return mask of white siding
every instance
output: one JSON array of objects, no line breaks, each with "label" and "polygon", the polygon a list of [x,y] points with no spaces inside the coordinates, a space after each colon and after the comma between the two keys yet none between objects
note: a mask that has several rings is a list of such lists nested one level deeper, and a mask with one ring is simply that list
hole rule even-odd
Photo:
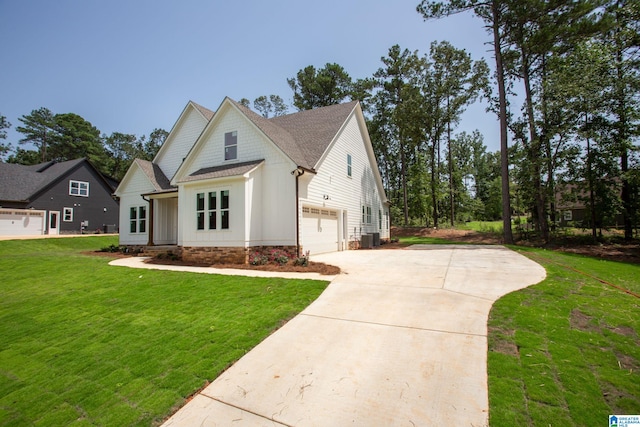
[{"label": "white siding", "polygon": [[[149,215],[148,203],[140,195],[154,191],[153,187],[144,173],[134,164],[135,169],[121,190],[120,197],[119,209],[120,215],[120,223],[119,241],[121,245],[145,245],[148,243]],[[129,213],[131,207],[138,207],[141,206],[147,206],[147,231],[144,233],[130,233],[130,218]]]},{"label": "white siding", "polygon": [[[346,236],[349,241],[360,238],[363,233],[380,232],[381,238],[389,238],[388,228],[384,224],[386,208],[383,203],[383,198],[378,189],[365,144],[356,116],[353,114],[349,119],[327,154],[319,166],[317,175],[304,175],[308,184],[305,202],[310,205],[346,210],[347,214]],[[362,223],[362,206],[370,206],[372,213],[372,219],[371,224]],[[350,153],[352,160],[352,173],[350,178],[347,174],[347,157]],[[383,225],[379,225],[379,211],[383,214]],[[341,247],[346,247],[345,241]],[[344,230],[343,223],[340,228]]]},{"label": "white siding", "polygon": [[[245,222],[244,207],[245,195],[244,178],[237,179],[212,181],[180,186],[179,213],[179,245],[193,247],[204,247],[208,246],[219,247],[245,246]],[[220,198],[220,191],[229,190],[229,229],[221,229],[221,222],[218,218],[217,230],[208,230],[205,216],[205,230],[197,230],[197,222],[196,207],[197,193],[205,193],[205,199],[208,192],[216,191]]]},{"label": "white siding", "polygon": [[171,179],[205,127],[207,123],[206,119],[192,107],[188,106],[183,116],[179,119],[171,133],[163,145],[164,149],[159,152],[154,161],[164,173],[168,179]]},{"label": "white siding", "polygon": [[178,200],[176,196],[175,198],[163,198],[155,200],[154,211],[154,243],[159,245],[168,244],[177,244],[177,239],[178,219],[177,215],[178,211]]},{"label": "white siding", "polygon": [[[232,215],[234,222],[233,231],[217,232],[210,235],[201,232],[195,233],[195,195],[199,190],[221,186],[220,180],[212,181],[208,184],[191,183],[180,186],[180,224],[179,237],[185,246],[224,246],[295,245],[295,177],[290,173],[297,166],[289,159],[239,112],[229,104],[218,111],[215,124],[203,135],[199,144],[189,156],[176,181],[202,168],[265,159],[264,163],[247,178],[238,176],[233,179],[234,191],[232,199],[234,203],[247,202],[236,206]],[[237,131],[238,154],[237,160],[224,162],[224,133]],[[245,212],[246,205],[246,215],[243,215],[241,229],[236,228],[240,214]]]}]

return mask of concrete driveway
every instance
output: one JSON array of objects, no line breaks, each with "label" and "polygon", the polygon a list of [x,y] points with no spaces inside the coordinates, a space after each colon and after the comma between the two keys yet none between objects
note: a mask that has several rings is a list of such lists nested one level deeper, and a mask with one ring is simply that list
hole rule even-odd
[{"label": "concrete driveway", "polygon": [[488,402],[486,365],[488,313],[494,301],[504,294],[539,282],[545,278],[545,269],[511,250],[498,246],[417,245],[405,250],[351,251],[315,256],[314,260],[341,266],[343,271],[314,303],[251,351],[196,396],[163,425],[172,426],[483,426],[488,424]]}]

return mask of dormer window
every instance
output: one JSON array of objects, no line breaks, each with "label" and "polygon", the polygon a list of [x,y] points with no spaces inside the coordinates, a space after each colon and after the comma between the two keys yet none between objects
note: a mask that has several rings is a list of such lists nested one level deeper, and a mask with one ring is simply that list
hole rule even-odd
[{"label": "dormer window", "polygon": [[237,159],[237,131],[230,132],[226,133],[225,132],[224,149],[224,157],[225,161]]}]

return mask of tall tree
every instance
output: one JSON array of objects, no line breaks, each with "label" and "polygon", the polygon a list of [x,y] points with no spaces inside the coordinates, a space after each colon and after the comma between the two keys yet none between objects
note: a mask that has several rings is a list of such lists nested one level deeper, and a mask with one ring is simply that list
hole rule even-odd
[{"label": "tall tree", "polygon": [[40,153],[40,161],[43,162],[49,159],[47,151],[52,136],[55,132],[55,121],[52,112],[46,108],[42,107],[33,111],[28,115],[24,115],[18,119],[24,125],[16,127],[16,130],[25,136],[19,140],[19,144],[34,144],[38,149]]},{"label": "tall tree", "polygon": [[622,187],[621,195],[624,220],[624,229],[625,239],[633,239],[633,215],[634,197],[638,199],[637,192],[629,165],[630,152],[634,150],[633,140],[638,137],[640,130],[640,100],[638,96],[640,92],[640,2],[636,0],[612,0],[605,4],[604,22],[608,25],[603,38],[609,43],[614,56],[614,68],[613,101],[611,111],[615,118],[614,127],[614,143],[618,148],[620,163]]},{"label": "tall tree", "polygon": [[74,113],[65,113],[54,115],[55,133],[49,147],[47,159],[51,160],[62,161],[70,160],[83,157],[91,161],[101,172],[105,172],[104,168],[108,164],[107,155],[101,140],[99,130],[90,123],[80,116]]},{"label": "tall tree", "polygon": [[[0,140],[5,140],[7,137],[7,133],[5,129],[9,129],[12,125],[7,121],[6,117],[0,114]],[[0,142],[0,159],[4,157],[8,153],[10,149],[10,145]]]},{"label": "tall tree", "polygon": [[260,96],[254,100],[253,104],[255,109],[260,113],[263,117],[268,118],[272,116],[276,117],[284,115],[287,113],[288,108],[281,97],[273,94],[268,96]]},{"label": "tall tree", "polygon": [[508,128],[506,88],[503,55],[503,43],[504,35],[502,26],[505,9],[503,2],[496,0],[481,1],[475,0],[451,0],[442,2],[423,0],[417,7],[417,11],[422,15],[425,20],[444,17],[463,12],[472,11],[484,20],[493,37],[492,41],[496,66],[496,77],[498,89],[498,114],[500,122],[501,150],[502,205],[503,237],[505,243],[513,243],[513,237],[511,225],[510,186],[509,176],[508,137],[507,132]]},{"label": "tall tree", "polygon": [[452,155],[455,150],[451,150],[452,138],[452,130],[459,121],[462,113],[467,106],[474,101],[481,91],[486,91],[488,83],[488,67],[484,61],[473,61],[470,54],[462,49],[457,49],[447,42],[432,42],[430,54],[433,70],[434,78],[428,80],[439,86],[433,90],[440,94],[436,102],[442,101],[442,105],[433,106],[443,111],[443,119],[446,126],[446,135],[448,160],[450,222],[453,227],[455,219],[454,170],[455,164]]},{"label": "tall tree", "polygon": [[389,49],[388,56],[380,59],[384,65],[374,75],[378,82],[379,90],[374,97],[375,101],[375,112],[373,120],[377,122],[378,129],[384,129],[384,133],[378,133],[386,138],[382,143],[387,150],[395,151],[398,155],[400,171],[399,175],[402,194],[402,209],[405,225],[409,224],[409,203],[407,182],[409,162],[409,156],[412,151],[410,144],[419,138],[416,125],[420,123],[420,119],[416,120],[416,114],[420,112],[421,99],[417,81],[422,63],[417,54],[406,49],[402,50],[397,44]]},{"label": "tall tree", "polygon": [[346,99],[351,97],[353,90],[353,81],[343,67],[335,63],[327,63],[324,67],[317,70],[314,66],[310,65],[299,71],[295,77],[286,80],[294,93],[294,106],[301,111],[340,103]]}]

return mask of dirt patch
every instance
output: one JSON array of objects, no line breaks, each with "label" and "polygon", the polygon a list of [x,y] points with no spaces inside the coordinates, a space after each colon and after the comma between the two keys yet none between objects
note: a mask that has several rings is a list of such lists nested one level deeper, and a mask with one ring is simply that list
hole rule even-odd
[{"label": "dirt patch", "polygon": [[637,243],[635,244],[609,244],[560,246],[552,248],[559,251],[594,257],[612,261],[640,264],[640,248]]},{"label": "dirt patch", "polygon": [[478,244],[503,244],[502,235],[492,233],[482,233],[471,230],[446,229],[438,229],[423,227],[392,227],[391,231],[392,237],[428,237],[445,239],[451,241]]},{"label": "dirt patch", "polygon": [[573,309],[570,315],[570,325],[572,329],[580,330],[586,332],[602,332],[599,326],[593,322],[593,317],[589,316],[577,309]]},{"label": "dirt patch", "polygon": [[506,330],[494,327],[489,327],[488,330],[490,339],[489,346],[489,351],[491,351],[517,357],[519,353],[517,345],[511,340],[515,334],[515,330]]}]

